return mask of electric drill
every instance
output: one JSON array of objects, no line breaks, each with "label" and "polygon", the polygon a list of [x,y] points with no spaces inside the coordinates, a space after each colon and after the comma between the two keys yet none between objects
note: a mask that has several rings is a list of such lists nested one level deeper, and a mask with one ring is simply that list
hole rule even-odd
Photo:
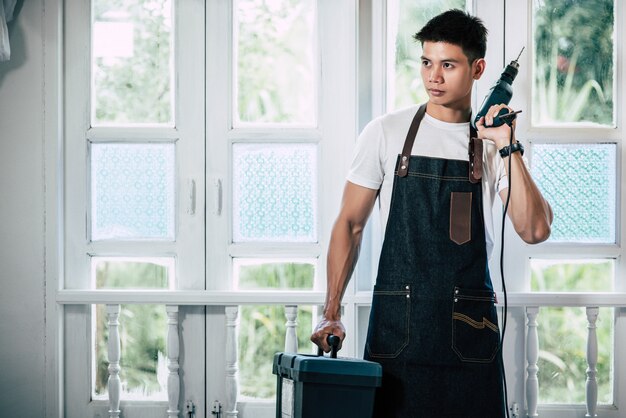
[{"label": "electric drill", "polygon": [[[518,72],[519,65],[518,60],[524,49],[523,47],[518,57],[506,66],[499,79],[491,88],[483,101],[479,111],[472,123],[474,127],[480,118],[485,116],[491,106],[499,104],[508,104],[511,100],[513,91],[511,86]],[[490,127],[498,127],[505,123],[510,125],[515,117],[515,114],[508,118],[500,118],[499,116],[510,113],[508,109],[502,108]]]}]

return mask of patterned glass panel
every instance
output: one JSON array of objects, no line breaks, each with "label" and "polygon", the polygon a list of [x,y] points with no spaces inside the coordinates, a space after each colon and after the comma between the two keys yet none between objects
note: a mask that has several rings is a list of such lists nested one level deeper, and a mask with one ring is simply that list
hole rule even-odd
[{"label": "patterned glass panel", "polygon": [[264,123],[284,123],[306,125],[316,125],[316,82],[315,59],[316,49],[315,30],[316,0],[237,0],[236,16],[238,32],[236,41],[237,47],[236,65],[237,71],[237,109],[235,113],[241,122]]},{"label": "patterned glass panel", "polygon": [[173,67],[172,5],[170,0],[93,0],[92,95],[92,124],[97,125],[152,123],[151,124],[173,124]]},{"label": "patterned glass panel", "polygon": [[532,167],[533,176],[539,188],[552,207],[554,216],[550,241],[556,242],[603,243],[615,243],[616,203],[616,144],[538,144],[533,146]]},{"label": "patterned glass panel", "polygon": [[[120,361],[121,399],[128,400],[167,400],[167,384],[168,374],[166,350],[167,322],[167,315],[164,305],[133,304],[121,306],[119,317]],[[95,315],[95,335],[93,360],[95,371],[93,375],[93,398],[98,399],[106,399],[108,392],[107,382],[108,376],[108,352],[107,347],[109,335],[105,305],[94,305]]]},{"label": "patterned glass panel", "polygon": [[162,289],[173,288],[174,263],[174,258],[151,258],[109,257],[92,257],[91,262],[92,273],[91,275],[96,289],[113,289],[117,288],[134,289]]},{"label": "patterned glass panel", "polygon": [[233,144],[233,207],[233,241],[238,242],[262,241],[287,242],[317,242],[317,149],[315,144]]},{"label": "patterned glass panel", "polygon": [[175,149],[173,144],[91,144],[91,228],[92,240],[123,239],[158,239],[173,240],[175,219],[174,206]]},{"label": "patterned glass panel", "polygon": [[615,68],[614,58],[615,20],[615,0],[574,1],[568,0],[543,0],[531,2],[533,9],[533,91],[532,122],[538,125],[552,125],[562,123],[591,123],[610,126],[615,124],[614,100]]},{"label": "patterned glass panel", "polygon": [[425,102],[428,98],[423,86],[420,74],[422,49],[420,43],[413,40],[413,35],[433,17],[451,8],[466,9],[466,0],[429,0],[425,1],[405,0],[387,0],[387,17],[388,39],[396,45],[388,45],[388,50],[387,105],[388,110],[398,109],[417,103]]}]

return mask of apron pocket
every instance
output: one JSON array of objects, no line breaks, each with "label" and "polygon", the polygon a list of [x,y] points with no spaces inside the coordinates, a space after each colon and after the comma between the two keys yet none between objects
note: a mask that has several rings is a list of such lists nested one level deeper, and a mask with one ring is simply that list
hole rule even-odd
[{"label": "apron pocket", "polygon": [[399,285],[374,286],[373,296],[366,347],[368,354],[373,358],[396,358],[409,343],[410,305],[410,286],[397,284]]},{"label": "apron pocket", "polygon": [[455,288],[452,318],[452,348],[463,362],[472,362],[487,363],[493,360],[499,348],[500,338],[498,326],[497,312],[494,304],[495,300],[495,292],[488,290],[475,290]]},{"label": "apron pocket", "polygon": [[450,203],[450,210],[449,231],[450,239],[457,244],[461,245],[470,241],[471,239],[471,222],[472,200],[472,192],[451,192]]}]

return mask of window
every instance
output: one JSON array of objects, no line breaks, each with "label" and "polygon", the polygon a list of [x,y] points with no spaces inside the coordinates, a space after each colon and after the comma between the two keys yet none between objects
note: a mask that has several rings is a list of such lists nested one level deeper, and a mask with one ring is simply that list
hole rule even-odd
[{"label": "window", "polygon": [[[534,58],[533,67],[532,124],[536,126],[587,126],[599,128],[615,126],[614,79],[615,34],[614,1],[606,0],[592,6],[582,2],[570,3],[559,0],[532,3],[532,20]],[[589,143],[568,143],[567,139],[534,144],[532,152],[532,172],[541,191],[551,203],[555,213],[550,244],[595,245],[616,244],[617,212],[616,186],[617,180],[617,144],[606,141],[602,131],[590,132]],[[573,404],[585,402],[585,387],[580,383],[585,380],[586,358],[580,354],[586,352],[586,316],[583,308],[563,307],[543,307],[539,313],[539,366],[540,404]],[[613,291],[615,278],[614,259],[569,261],[565,259],[548,260],[536,255],[530,259],[532,291],[574,292]],[[613,404],[612,350],[614,313],[612,308],[600,308],[597,325],[598,345],[598,403]],[[564,251],[572,256],[580,254],[577,247]],[[581,30],[588,31],[581,37]]]},{"label": "window", "polygon": [[[197,416],[209,415],[204,406],[218,398],[226,409],[234,381],[222,372],[236,350],[228,342],[238,339],[238,395],[243,416],[263,417],[275,391],[275,376],[271,374],[272,353],[284,350],[287,330],[296,328],[300,351],[313,351],[308,338],[317,315],[330,228],[337,212],[356,129],[356,4],[295,0],[182,2],[133,0],[84,2],[71,0],[64,6],[64,56],[67,106],[64,144],[64,282],[59,293],[66,303],[64,344],[73,359],[64,370],[70,416],[104,416],[117,396],[108,381],[119,372],[122,415],[132,418],[144,414],[161,415],[175,396],[194,400]],[[294,294],[304,301],[296,307],[285,302]],[[171,381],[180,383],[179,393],[169,387]],[[356,351],[347,343],[344,354]],[[229,302],[219,300],[224,291]]]},{"label": "window", "polygon": [[[620,201],[619,194],[623,131],[618,125],[616,90],[619,80],[616,69],[616,44],[623,41],[616,34],[618,10],[614,1],[604,0],[593,4],[579,1],[546,0],[524,3],[506,2],[506,37],[515,41],[505,43],[505,62],[515,57],[527,38],[531,43],[522,57],[519,76],[514,85],[513,107],[525,110],[518,120],[517,137],[527,146],[530,170],[537,185],[551,205],[554,215],[551,237],[547,242],[533,246],[523,244],[515,237],[510,224],[506,244],[505,271],[509,285],[523,271],[523,285],[513,284],[514,291],[527,292],[538,308],[537,322],[538,350],[538,402],[541,415],[568,411],[591,404],[610,416],[619,402],[617,392],[619,375],[614,353],[619,351],[624,339],[618,332],[619,310],[602,301],[603,295],[623,289],[621,282]],[[585,386],[597,384],[597,407]],[[588,365],[588,360],[593,361],[593,335],[597,338],[597,364]],[[587,315],[600,305],[597,321]],[[565,304],[560,297],[570,300]]]},{"label": "window", "polygon": [[[66,2],[64,52],[66,73],[64,137],[64,281],[61,288],[85,291],[97,298],[106,293],[114,296],[106,302],[82,300],[82,304],[66,310],[64,319],[67,332],[64,341],[68,356],[79,360],[66,368],[67,395],[68,413],[83,416],[104,414],[108,408],[110,364],[116,362],[107,355],[112,346],[119,344],[120,397],[122,401],[144,402],[145,410],[157,412],[168,399],[167,384],[169,374],[167,340],[169,318],[164,304],[136,303],[142,295],[185,289],[204,289],[204,277],[193,272],[203,271],[204,227],[201,204],[204,200],[204,160],[196,157],[204,154],[202,111],[204,94],[194,72],[204,64],[204,46],[194,34],[202,27],[203,13],[197,14],[192,4],[183,5],[167,0],[123,0],[116,2],[94,0],[90,2]],[[130,295],[131,304],[122,303],[120,294]]]},{"label": "window", "polygon": [[614,2],[610,0],[599,1],[592,5],[581,2],[569,2],[561,0],[534,1],[532,9],[534,58],[533,67],[533,125],[549,125],[570,123],[595,125],[615,127],[614,79],[615,75],[614,56],[615,23]]}]

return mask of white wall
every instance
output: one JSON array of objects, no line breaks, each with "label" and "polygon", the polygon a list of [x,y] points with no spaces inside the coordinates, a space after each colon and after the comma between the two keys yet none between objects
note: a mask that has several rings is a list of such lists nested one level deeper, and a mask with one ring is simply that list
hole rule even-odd
[{"label": "white wall", "polygon": [[45,404],[44,267],[44,184],[43,93],[43,0],[26,0],[23,5],[17,19],[9,25],[11,41],[12,57],[9,62],[0,62],[0,416],[44,417]]}]

